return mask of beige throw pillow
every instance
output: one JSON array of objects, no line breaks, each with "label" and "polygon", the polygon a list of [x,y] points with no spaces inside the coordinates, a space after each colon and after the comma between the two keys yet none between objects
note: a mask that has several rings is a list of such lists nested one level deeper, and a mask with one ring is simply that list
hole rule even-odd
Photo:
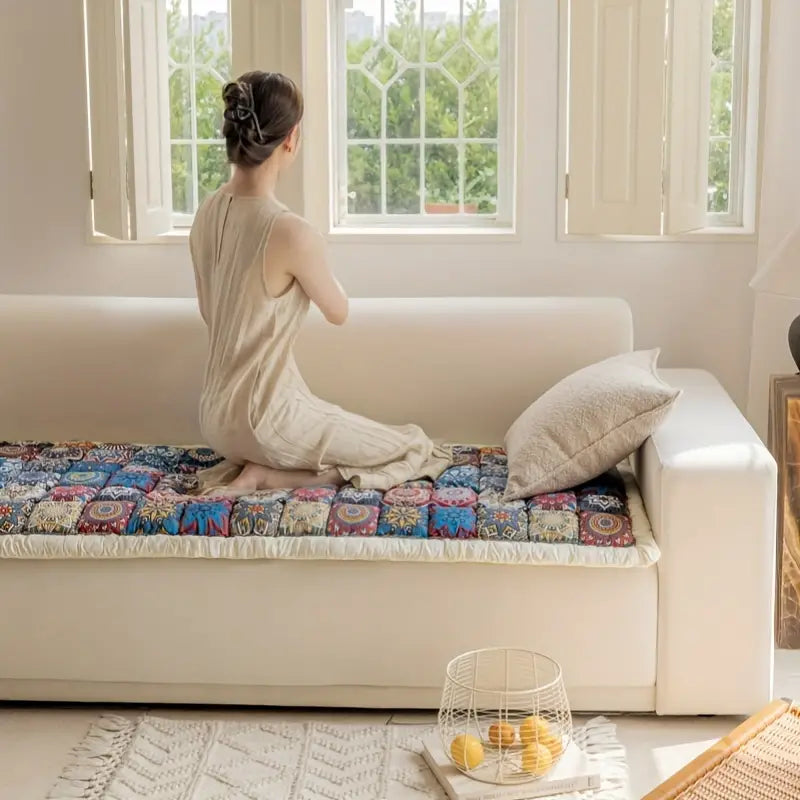
[{"label": "beige throw pillow", "polygon": [[505,499],[512,500],[570,488],[599,475],[614,466],[638,448],[660,424],[681,392],[665,384],[657,375],[656,365],[659,349],[622,354],[582,369],[562,380],[529,406],[510,428],[505,437],[509,474]]}]

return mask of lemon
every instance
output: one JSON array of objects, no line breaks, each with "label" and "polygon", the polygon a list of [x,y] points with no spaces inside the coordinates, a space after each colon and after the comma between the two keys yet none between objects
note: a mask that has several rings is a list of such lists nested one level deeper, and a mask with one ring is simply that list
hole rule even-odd
[{"label": "lemon", "polygon": [[481,764],[484,759],[484,751],[482,743],[475,737],[468,734],[462,734],[454,738],[451,744],[450,753],[454,762],[463,769],[473,769]]},{"label": "lemon", "polygon": [[514,727],[510,724],[506,722],[499,722],[491,725],[489,729],[489,741],[493,744],[502,748],[511,746],[514,742],[516,735]]},{"label": "lemon", "polygon": [[522,754],[522,766],[523,770],[537,776],[542,776],[547,773],[551,767],[553,762],[553,758],[550,751],[544,744],[534,743],[526,746]]},{"label": "lemon", "polygon": [[530,744],[541,740],[550,735],[550,730],[547,722],[544,718],[537,716],[532,716],[527,718],[521,723],[519,732],[521,740],[523,744]]},{"label": "lemon", "polygon": [[550,752],[554,762],[560,757],[563,751],[563,745],[560,737],[552,734],[547,734],[547,735],[539,739],[539,743],[544,745]]}]

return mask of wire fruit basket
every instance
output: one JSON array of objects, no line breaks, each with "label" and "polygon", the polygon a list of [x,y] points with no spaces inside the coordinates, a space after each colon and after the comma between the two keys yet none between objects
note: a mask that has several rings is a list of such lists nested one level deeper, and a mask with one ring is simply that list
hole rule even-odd
[{"label": "wire fruit basket", "polygon": [[467,652],[449,662],[438,719],[438,725],[444,751],[459,770],[474,779],[492,784],[518,784],[538,779],[550,773],[572,741],[572,718],[559,664],[547,656],[523,649],[492,648]]}]

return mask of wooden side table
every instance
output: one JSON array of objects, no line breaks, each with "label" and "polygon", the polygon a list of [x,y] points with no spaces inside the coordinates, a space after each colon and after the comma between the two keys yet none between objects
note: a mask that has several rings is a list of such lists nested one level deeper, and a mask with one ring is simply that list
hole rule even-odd
[{"label": "wooden side table", "polygon": [[800,649],[800,375],[772,376],[770,386],[769,432],[769,447],[778,464],[777,592],[776,603],[776,644],[779,648]]}]

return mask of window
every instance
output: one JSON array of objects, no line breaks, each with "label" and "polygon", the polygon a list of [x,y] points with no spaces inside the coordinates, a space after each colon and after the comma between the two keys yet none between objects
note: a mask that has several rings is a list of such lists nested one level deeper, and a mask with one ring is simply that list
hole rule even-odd
[{"label": "window", "polygon": [[743,178],[741,161],[745,148],[745,103],[744,82],[747,59],[745,46],[748,41],[748,0],[715,0],[713,21],[711,75],[711,107],[709,137],[709,174],[708,211],[717,218],[711,222],[736,224],[741,219],[742,187]]},{"label": "window", "polygon": [[511,222],[513,175],[513,30],[514,3],[507,0],[334,0],[334,45],[338,80],[334,89],[336,225],[493,225]]},{"label": "window", "polygon": [[222,134],[221,91],[231,74],[231,52],[229,0],[167,0],[167,30],[169,79],[171,190],[175,227],[189,225],[200,202],[227,181],[230,173]]},{"label": "window", "polygon": [[749,53],[758,36],[755,11],[759,0],[571,0],[567,8],[566,109],[566,232],[580,234],[677,234],[721,225],[742,226],[747,195],[753,191],[754,158],[746,137],[754,135],[758,75]]}]

